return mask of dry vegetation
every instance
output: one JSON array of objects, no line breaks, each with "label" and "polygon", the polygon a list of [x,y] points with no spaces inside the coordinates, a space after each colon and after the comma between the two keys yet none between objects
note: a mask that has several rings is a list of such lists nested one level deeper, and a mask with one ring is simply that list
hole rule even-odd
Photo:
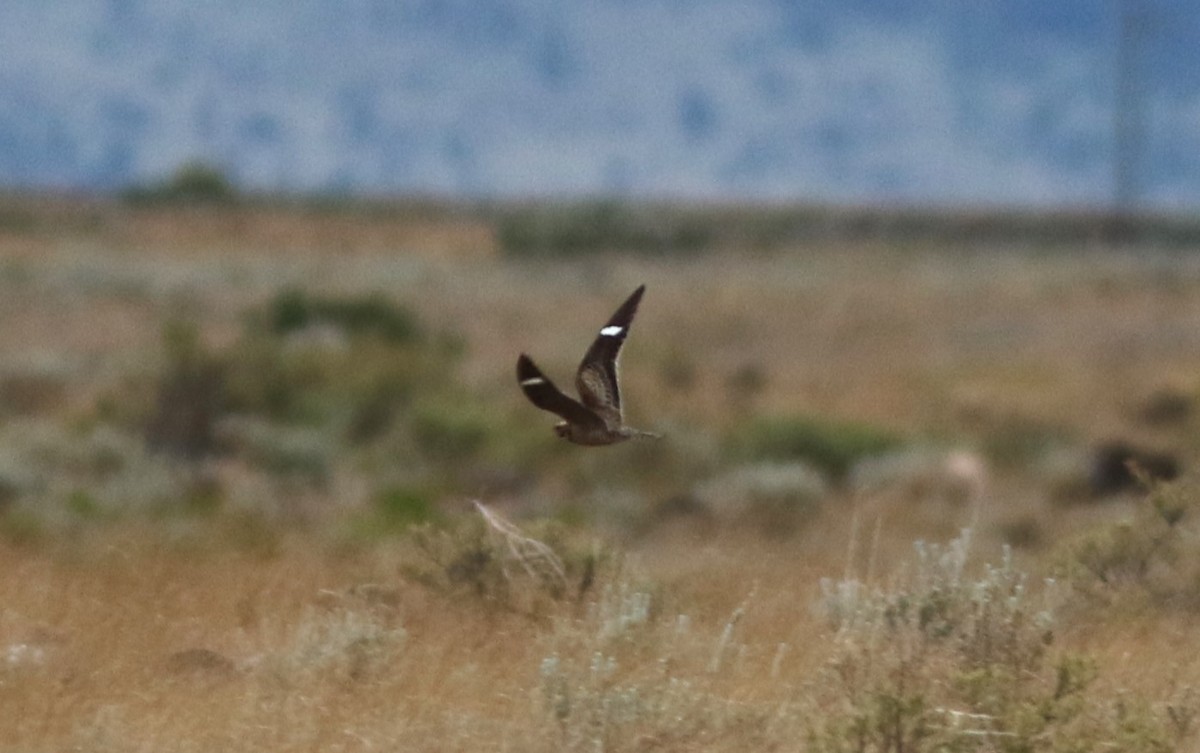
[{"label": "dry vegetation", "polygon": [[[0,526],[0,751],[74,750],[1157,751],[1200,749],[1200,657],[1188,649],[1200,640],[1200,493],[1191,478],[1110,492],[1094,488],[1095,444],[1113,439],[1176,456],[1186,472],[1200,448],[1200,258],[1182,251],[896,243],[807,245],[662,253],[501,254],[486,214],[427,209],[369,219],[242,207],[92,208],[15,204],[0,219]],[[649,289],[623,362],[631,423],[667,433],[667,440],[595,450],[564,446],[512,384],[515,354],[528,350],[563,383],[611,305],[642,281]]]}]

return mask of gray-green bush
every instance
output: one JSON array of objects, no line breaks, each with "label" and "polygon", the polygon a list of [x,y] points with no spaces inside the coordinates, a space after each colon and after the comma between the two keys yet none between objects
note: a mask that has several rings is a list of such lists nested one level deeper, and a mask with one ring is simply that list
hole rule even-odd
[{"label": "gray-green bush", "polygon": [[811,464],[835,481],[840,483],[858,460],[896,448],[902,444],[901,438],[894,433],[866,424],[831,420],[813,416],[771,416],[753,419],[736,430],[731,438],[731,447],[736,454],[749,459],[781,461],[803,460]]},{"label": "gray-green bush", "polygon": [[822,607],[835,631],[831,657],[813,685],[807,737],[810,750],[823,752],[980,751],[1079,751],[1083,750],[1166,751],[1179,741],[1168,720],[1148,704],[1131,703],[1126,697],[1109,695],[1095,685],[1098,669],[1090,658],[1053,651],[1059,593],[1055,583],[1033,584],[1014,564],[1007,549],[999,565],[986,565],[977,576],[968,571],[969,530],[945,547],[918,545],[915,565],[888,583],[874,586],[854,579],[823,582]]}]

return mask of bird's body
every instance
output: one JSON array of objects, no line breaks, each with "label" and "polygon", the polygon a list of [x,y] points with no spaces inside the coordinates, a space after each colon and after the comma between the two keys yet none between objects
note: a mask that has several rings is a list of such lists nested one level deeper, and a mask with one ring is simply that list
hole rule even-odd
[{"label": "bird's body", "polygon": [[590,446],[608,445],[634,438],[657,438],[657,435],[625,426],[621,405],[617,361],[644,290],[644,285],[636,289],[603,326],[582,360],[576,374],[576,387],[581,397],[578,401],[561,392],[540,370],[527,355],[521,353],[517,365],[517,379],[524,393],[535,406],[558,415],[564,420],[554,427],[557,435],[573,443]]}]

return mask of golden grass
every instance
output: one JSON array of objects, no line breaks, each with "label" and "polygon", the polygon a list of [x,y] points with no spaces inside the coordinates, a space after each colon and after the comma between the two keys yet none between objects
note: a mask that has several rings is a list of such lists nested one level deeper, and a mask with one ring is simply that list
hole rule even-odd
[{"label": "golden grass", "polygon": [[[742,750],[799,743],[807,722],[799,714],[834,649],[834,634],[814,609],[818,577],[831,575],[832,542],[821,546],[815,536],[775,544],[735,536],[703,543],[669,536],[635,549],[632,574],[584,603],[563,603],[534,620],[466,596],[433,592],[397,575],[395,544],[352,552],[318,543],[311,535],[284,539],[272,554],[238,552],[203,531],[165,542],[162,530],[135,526],[40,550],[0,548],[0,650],[0,734],[8,750],[47,751],[75,748],[138,750],[550,750],[608,748],[622,750]],[[1060,635],[1055,651],[1087,651],[1103,666],[1102,687],[1144,698],[1178,699],[1199,668],[1182,648],[1200,638],[1193,621],[1159,615],[1090,624]],[[643,616],[629,606],[642,582],[653,611]],[[632,722],[620,709],[632,698],[640,705]],[[559,684],[569,690],[569,707],[554,695]]]},{"label": "golden grass", "polygon": [[[590,656],[570,653],[590,640],[580,606],[566,606],[546,624],[465,599],[448,599],[398,579],[391,556],[384,551],[348,556],[289,540],[274,557],[240,554],[211,541],[191,546],[156,543],[162,531],[115,530],[75,551],[34,552],[6,547],[0,551],[3,644],[9,656],[0,690],[0,733],[10,750],[58,750],[80,745],[140,749],[325,750],[329,746],[365,750],[378,745],[424,750],[466,747],[492,749],[556,749],[556,730],[541,708],[539,668],[546,657],[558,651],[569,661],[586,661]],[[684,662],[703,664],[737,602],[751,597],[738,639],[771,649],[784,640],[800,647],[786,656],[790,666],[806,661],[797,632],[812,624],[805,598],[795,599],[787,576],[776,572],[770,584],[748,585],[773,571],[764,561],[744,572],[731,550],[691,560],[721,565],[722,578],[673,573],[673,605],[692,612],[696,637],[673,649]],[[771,695],[748,677],[733,681],[722,691],[736,697]],[[739,655],[735,661],[767,672],[772,655]],[[214,652],[227,661],[179,658],[200,649]]]},{"label": "golden grass", "polygon": [[[276,533],[262,546],[206,519],[68,526],[51,540],[0,541],[0,750],[593,750],[710,750],[794,749],[804,726],[796,711],[831,656],[832,630],[814,610],[822,578],[850,575],[884,583],[911,554],[914,539],[946,540],[971,521],[972,509],[902,499],[872,505],[836,493],[816,520],[791,537],[764,540],[752,530],[702,534],[682,526],[615,542],[630,557],[628,576],[583,603],[559,603],[535,620],[459,594],[432,591],[400,575],[407,539],[352,544],[318,527]],[[526,350],[563,383],[611,305],[642,281],[649,289],[623,362],[627,410],[637,426],[723,428],[751,414],[821,414],[878,424],[907,436],[980,442],[1015,421],[1038,420],[1090,439],[1131,433],[1193,451],[1200,448],[1191,426],[1166,434],[1138,426],[1129,416],[1140,401],[1164,384],[1195,392],[1200,366],[1200,261],[1089,249],[1051,253],[1005,249],[926,252],[868,247],[800,248],[768,256],[715,255],[688,261],[649,261],[623,257],[536,264],[495,259],[487,228],[440,223],[316,229],[272,216],[256,217],[248,242],[263,250],[233,254],[196,228],[205,216],[161,216],[109,236],[34,243],[23,235],[0,261],[0,346],[7,364],[48,352],[64,360],[71,397],[54,418],[69,425],[89,417],[112,380],[157,356],[163,321],[181,313],[195,320],[210,343],[234,339],[244,312],[288,284],[335,292],[382,290],[409,304],[436,330],[461,333],[467,343],[461,375],[469,389],[513,410],[527,409],[511,382],[515,353]],[[1174,698],[1200,669],[1188,647],[1200,638],[1190,618],[1157,612],[1071,624],[1055,646],[1096,656],[1104,687],[1152,700]],[[1004,524],[1027,516],[1044,537],[1017,561],[1036,576],[1048,570],[1041,556],[1064,538],[1127,513],[1126,506],[1055,509],[1027,469],[1010,467],[990,476],[976,522],[979,556],[995,560]],[[643,585],[657,611],[614,639],[604,621]],[[729,377],[750,366],[766,376],[760,393],[738,397]],[[559,676],[576,688],[572,716],[562,718],[552,694]],[[632,693],[642,699],[646,720],[623,725],[614,721]],[[695,378],[684,393],[669,377],[672,359],[685,359]],[[581,465],[584,485],[602,482],[608,455]],[[200,242],[172,245],[178,232]]]}]

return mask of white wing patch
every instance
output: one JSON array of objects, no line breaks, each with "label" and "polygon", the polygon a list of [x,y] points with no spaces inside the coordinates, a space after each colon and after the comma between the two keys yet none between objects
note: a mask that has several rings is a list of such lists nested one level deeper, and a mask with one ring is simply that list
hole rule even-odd
[{"label": "white wing patch", "polygon": [[620,326],[613,325],[611,326],[606,326],[600,330],[600,335],[605,336],[616,336],[620,335],[624,328]]},{"label": "white wing patch", "polygon": [[545,379],[540,377],[534,377],[521,381],[520,384],[522,386],[531,386],[545,383]]}]

